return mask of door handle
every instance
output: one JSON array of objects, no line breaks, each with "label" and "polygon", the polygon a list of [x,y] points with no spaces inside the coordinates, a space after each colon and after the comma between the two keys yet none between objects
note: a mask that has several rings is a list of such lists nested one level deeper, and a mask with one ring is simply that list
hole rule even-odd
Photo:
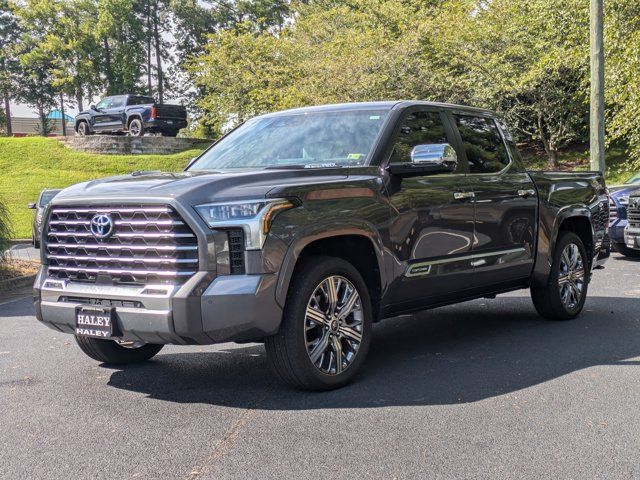
[{"label": "door handle", "polygon": [[454,195],[454,199],[458,200],[462,200],[475,198],[475,193],[473,192],[454,192],[453,197]]},{"label": "door handle", "polygon": [[523,197],[525,197],[534,196],[536,192],[534,189],[528,189],[524,190],[518,190],[518,196]]}]

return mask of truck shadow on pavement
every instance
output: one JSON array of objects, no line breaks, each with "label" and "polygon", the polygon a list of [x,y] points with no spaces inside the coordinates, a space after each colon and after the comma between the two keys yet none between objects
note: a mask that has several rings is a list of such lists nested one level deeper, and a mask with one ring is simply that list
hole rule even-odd
[{"label": "truck shadow on pavement", "polygon": [[538,317],[527,297],[501,297],[496,301],[475,301],[422,313],[418,315],[387,320],[376,326],[373,344],[363,370],[353,384],[336,391],[320,393],[296,391],[281,384],[270,370],[262,345],[243,346],[210,352],[162,353],[146,364],[114,370],[108,383],[112,387],[143,393],[152,398],[178,403],[201,403],[249,409],[290,410],[345,408],[370,408],[404,405],[437,405],[473,402],[524,389],[589,367],[601,365],[638,366],[640,352],[640,301],[636,298],[589,297],[584,314],[578,320],[567,322],[549,322]]}]

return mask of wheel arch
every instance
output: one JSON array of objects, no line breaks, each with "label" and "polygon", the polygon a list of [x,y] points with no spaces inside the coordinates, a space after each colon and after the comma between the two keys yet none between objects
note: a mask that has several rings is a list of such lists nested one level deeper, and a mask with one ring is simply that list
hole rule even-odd
[{"label": "wheel arch", "polygon": [[[127,129],[128,129],[132,120],[137,118],[138,119],[142,122],[143,122],[142,116],[138,113],[129,113],[126,119],[126,125]],[[144,122],[143,125],[144,127]]]},{"label": "wheel arch", "polygon": [[285,255],[276,288],[276,299],[279,304],[284,307],[292,278],[296,269],[304,258],[313,255],[328,255],[344,259],[353,265],[363,277],[369,289],[373,308],[373,317],[376,321],[379,315],[382,293],[386,285],[381,241],[376,233],[366,229],[354,227],[337,231],[328,231],[305,236],[292,244]]}]

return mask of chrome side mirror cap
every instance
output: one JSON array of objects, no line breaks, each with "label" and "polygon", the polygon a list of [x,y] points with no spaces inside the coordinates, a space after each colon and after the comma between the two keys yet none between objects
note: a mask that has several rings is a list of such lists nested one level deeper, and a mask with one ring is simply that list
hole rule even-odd
[{"label": "chrome side mirror cap", "polygon": [[445,171],[455,171],[458,163],[456,151],[449,143],[442,144],[422,144],[414,146],[411,152],[411,164],[423,166],[429,165],[437,168],[441,168]]}]

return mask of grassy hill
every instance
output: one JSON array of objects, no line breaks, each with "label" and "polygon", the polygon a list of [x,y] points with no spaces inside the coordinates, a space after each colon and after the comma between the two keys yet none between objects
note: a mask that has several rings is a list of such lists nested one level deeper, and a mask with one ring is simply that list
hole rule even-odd
[{"label": "grassy hill", "polygon": [[41,190],[45,188],[60,188],[91,179],[131,172],[137,170],[151,170],[178,171],[183,169],[191,158],[199,154],[201,150],[190,150],[170,155],[102,155],[79,152],[66,148],[56,139],[34,137],[20,138],[0,138],[0,199],[6,204],[12,224],[14,238],[30,238],[33,211],[26,208],[28,203],[35,201]]}]

